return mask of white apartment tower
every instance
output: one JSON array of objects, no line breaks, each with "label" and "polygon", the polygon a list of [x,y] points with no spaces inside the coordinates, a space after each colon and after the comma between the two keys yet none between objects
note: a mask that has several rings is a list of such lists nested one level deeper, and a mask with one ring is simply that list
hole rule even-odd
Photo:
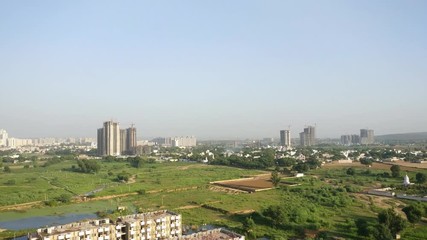
[{"label": "white apartment tower", "polygon": [[0,146],[7,146],[8,134],[6,131],[7,130],[1,129],[0,130]]}]

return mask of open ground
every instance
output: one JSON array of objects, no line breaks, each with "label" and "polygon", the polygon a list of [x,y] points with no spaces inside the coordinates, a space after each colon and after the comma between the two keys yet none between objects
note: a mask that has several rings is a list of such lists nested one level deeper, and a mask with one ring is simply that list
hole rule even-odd
[{"label": "open ground", "polygon": [[[335,187],[341,181],[345,184],[357,186],[362,184],[366,187],[378,185],[375,174],[389,170],[389,165],[382,164],[377,168],[373,166],[371,176],[362,174],[368,167],[361,165],[351,164],[357,168],[356,176],[348,176],[345,172],[347,165],[330,165],[309,173],[306,177],[291,180],[299,185],[288,189],[284,184],[281,188],[247,194],[238,190],[216,186],[209,183],[218,181],[233,185],[243,185],[253,188],[271,187],[270,174],[263,171],[190,163],[165,163],[147,164],[140,168],[131,168],[127,162],[103,162],[101,171],[96,174],[87,174],[70,171],[74,161],[67,161],[47,167],[14,169],[11,174],[0,174],[1,191],[5,190],[8,195],[0,194],[0,221],[14,220],[33,216],[64,215],[71,213],[94,213],[100,211],[112,211],[122,206],[144,212],[160,209],[171,209],[183,215],[184,225],[197,226],[208,224],[227,227],[241,232],[243,219],[253,213],[261,212],[270,205],[285,205],[291,207],[303,203],[317,207],[316,212],[325,219],[329,231],[337,236],[357,239],[354,227],[348,220],[360,217],[375,219],[378,209],[401,205],[407,202],[394,202],[374,197],[372,201],[362,195],[350,194],[353,199],[346,208],[322,206],[310,201],[297,191],[290,192],[290,189],[315,189],[330,185]],[[80,196],[95,189],[103,189],[84,202],[76,201],[69,204],[47,207],[43,205],[43,201],[64,194]],[[255,230],[261,236],[279,236],[288,237],[295,236],[296,232],[283,229],[272,228],[271,225],[257,224]],[[115,176],[123,171],[132,175],[135,181],[131,183],[118,182]],[[405,239],[417,239],[411,237],[411,230],[404,233]],[[388,183],[399,183],[401,179],[387,179]],[[412,177],[417,170],[412,167],[409,173]],[[14,185],[6,184],[11,179],[16,180]],[[18,207],[10,211],[10,205]],[[5,236],[6,232],[1,232],[0,237]],[[143,194],[136,191],[145,190]]]}]

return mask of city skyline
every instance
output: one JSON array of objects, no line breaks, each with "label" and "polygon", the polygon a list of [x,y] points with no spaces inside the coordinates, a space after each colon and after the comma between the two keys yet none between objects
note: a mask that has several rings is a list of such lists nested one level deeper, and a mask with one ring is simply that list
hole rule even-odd
[{"label": "city skyline", "polygon": [[110,1],[72,2],[32,1],[20,2],[8,1],[0,4],[0,67],[0,82],[3,90],[0,96],[0,128],[8,130],[9,136],[20,138],[53,137],[96,137],[93,131],[104,119],[117,118],[126,126],[135,123],[138,127],[138,136],[145,138],[161,136],[195,136],[199,139],[236,139],[276,137],[278,131],[290,125],[295,137],[307,125],[316,125],[317,138],[338,138],[343,134],[350,134],[363,128],[375,130],[375,135],[415,132],[426,132],[427,108],[424,91],[427,87],[427,45],[426,14],[427,2],[341,1],[322,3],[315,1],[272,1],[158,2],[130,1],[125,3]]}]

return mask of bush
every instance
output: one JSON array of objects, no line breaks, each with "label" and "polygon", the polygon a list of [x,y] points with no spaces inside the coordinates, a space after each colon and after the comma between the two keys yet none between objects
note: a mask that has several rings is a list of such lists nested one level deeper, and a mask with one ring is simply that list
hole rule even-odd
[{"label": "bush", "polygon": [[10,181],[9,179],[6,183],[6,185],[15,185],[16,184],[16,180],[12,179]]},{"label": "bush", "polygon": [[47,200],[49,201],[44,201],[44,204],[47,206],[54,207],[52,206],[57,206],[58,204],[59,203],[55,200]]},{"label": "bush", "polygon": [[119,173],[117,176],[117,180],[119,181],[123,181],[125,182],[129,181],[130,175],[130,174],[126,172],[121,172],[123,173]]},{"label": "bush", "polygon": [[69,203],[71,200],[71,196],[67,194],[63,194],[59,196],[60,197],[55,198],[58,202],[65,203]]}]

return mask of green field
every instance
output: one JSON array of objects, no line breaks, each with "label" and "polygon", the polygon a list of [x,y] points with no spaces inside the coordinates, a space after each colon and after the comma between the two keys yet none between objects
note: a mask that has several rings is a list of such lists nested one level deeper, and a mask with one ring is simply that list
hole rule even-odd
[{"label": "green field", "polygon": [[[237,194],[210,188],[209,182],[250,176],[266,172],[261,171],[191,163],[147,163],[141,168],[133,168],[126,162],[103,162],[100,171],[94,175],[70,171],[76,161],[66,161],[46,167],[26,168],[13,168],[11,173],[0,173],[0,205],[3,206],[28,202],[49,200],[64,194],[72,194],[80,195],[101,188],[105,188],[95,194],[95,198],[121,194],[132,193],[144,189],[145,193],[84,202],[63,204],[50,207],[39,204],[30,209],[20,209],[0,212],[0,221],[15,220],[34,216],[65,215],[71,213],[94,213],[99,211],[108,212],[113,211],[119,206],[127,206],[129,210],[142,212],[168,208],[183,215],[183,224],[194,227],[209,224],[226,227],[241,233],[245,232],[242,224],[249,215],[255,222],[253,231],[259,237],[263,236],[275,239],[284,239],[295,236],[302,236],[307,229],[315,232],[324,231],[331,236],[337,236],[349,239],[364,239],[357,236],[355,222],[356,218],[365,218],[373,225],[376,220],[376,215],[382,209],[394,206],[398,208],[407,203],[389,198],[381,202],[363,195],[350,192],[353,190],[367,188],[384,184],[397,184],[402,180],[390,178],[379,178],[378,174],[385,171],[373,169],[368,175],[365,168],[356,169],[356,174],[352,176],[346,175],[346,169],[320,169],[309,172],[305,178],[286,180],[298,183],[298,186],[290,187],[283,186],[274,190],[251,193],[243,193]],[[261,213],[270,206],[282,206],[293,213],[292,220],[279,226],[273,226],[270,220]],[[411,225],[402,233],[403,239],[422,239],[427,233],[424,223]],[[130,183],[117,182],[116,175],[124,171],[132,175]],[[2,232],[0,238],[12,236],[13,232]],[[10,186],[10,180],[14,180],[14,184]]]}]

